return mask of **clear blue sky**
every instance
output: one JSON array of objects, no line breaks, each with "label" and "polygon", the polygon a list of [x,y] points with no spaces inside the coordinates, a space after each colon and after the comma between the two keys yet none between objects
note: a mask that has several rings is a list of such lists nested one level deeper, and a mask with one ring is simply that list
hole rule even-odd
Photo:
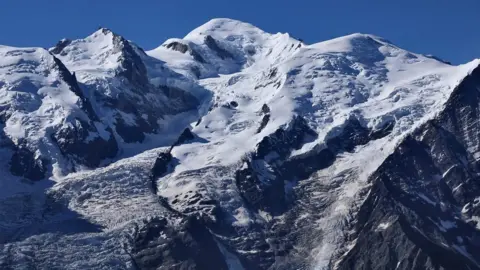
[{"label": "clear blue sky", "polygon": [[455,63],[462,63],[480,57],[480,0],[332,0],[328,1],[316,0],[307,1],[295,0],[146,0],[1,0],[0,27],[0,44],[15,46],[33,46],[50,47],[63,37],[80,38],[88,35],[100,26],[107,27],[147,49],[154,48],[170,37],[182,37],[191,30],[212,18],[226,17],[249,22],[269,32],[287,32],[310,43],[324,40],[356,32],[369,33],[384,37],[401,47],[414,52],[432,54]]}]

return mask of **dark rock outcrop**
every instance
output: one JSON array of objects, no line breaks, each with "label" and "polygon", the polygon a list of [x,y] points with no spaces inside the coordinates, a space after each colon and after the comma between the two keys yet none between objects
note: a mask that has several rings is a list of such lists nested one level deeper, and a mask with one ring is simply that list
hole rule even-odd
[{"label": "dark rock outcrop", "polygon": [[118,76],[125,77],[131,83],[136,86],[145,86],[149,84],[149,80],[147,76],[147,70],[144,63],[141,58],[136,52],[132,45],[126,39],[119,35],[113,33],[113,42],[115,46],[122,50],[122,53],[120,57],[120,61],[122,69],[117,71]]},{"label": "dark rock outcrop", "polygon": [[179,145],[180,145],[188,141],[195,139],[195,135],[193,134],[189,128],[185,128],[183,132],[180,135],[176,142],[172,145],[171,149],[176,146]]},{"label": "dark rock outcrop", "polygon": [[[57,130],[52,136],[52,140],[56,143],[63,155],[70,158],[81,165],[84,165],[93,168],[99,166],[102,160],[115,157],[118,151],[118,146],[112,131],[109,127],[104,132],[109,134],[109,138],[105,139],[101,137],[96,127],[80,120],[76,120],[73,125],[67,125]],[[102,152],[98,150],[102,148]]]},{"label": "dark rock outcrop", "polygon": [[167,173],[169,169],[169,166],[173,158],[173,157],[170,152],[170,151],[166,152],[161,152],[157,157],[153,166],[151,170],[151,174],[150,179],[152,192],[155,194],[157,193],[157,179]]},{"label": "dark rock outcrop", "polygon": [[131,253],[136,265],[140,269],[203,269],[207,270],[214,269],[229,269],[224,257],[214,237],[200,220],[192,216],[183,218],[179,223],[173,226],[164,218],[155,218],[146,222],[139,228],[134,237],[134,247]]},{"label": "dark rock outcrop", "polygon": [[170,107],[168,111],[169,114],[175,114],[179,113],[184,112],[192,108],[197,108],[200,104],[199,100],[194,96],[188,92],[184,90],[175,87],[167,86],[159,86],[158,88],[162,91],[167,99],[168,97]]},{"label": "dark rock outcrop", "polygon": [[165,48],[171,49],[175,51],[180,51],[178,52],[184,53],[188,51],[189,49],[188,45],[178,42],[172,42],[163,46],[167,47]]},{"label": "dark rock outcrop", "polygon": [[373,186],[367,199],[360,209],[351,239],[357,239],[353,248],[340,260],[339,269],[384,269],[388,268],[409,269],[480,269],[478,258],[480,251],[480,233],[477,228],[477,221],[471,217],[479,214],[480,210],[475,200],[480,194],[479,176],[480,172],[476,156],[480,150],[480,123],[478,119],[480,112],[480,94],[478,90],[480,83],[480,68],[476,68],[471,74],[465,78],[453,92],[444,109],[437,117],[418,128],[415,133],[406,138],[371,177]]},{"label": "dark rock outcrop", "polygon": [[187,53],[188,52],[197,62],[202,63],[206,63],[206,62],[202,56],[194,49],[190,46],[186,44],[185,44],[175,41],[172,42],[164,45],[164,46],[169,49],[183,53]]},{"label": "dark rock outcrop", "polygon": [[260,125],[257,130],[256,133],[260,133],[267,125],[270,119],[270,115],[269,113],[264,115],[263,115]]},{"label": "dark rock outcrop", "polygon": [[366,144],[370,141],[382,138],[390,134],[395,124],[393,121],[388,122],[377,130],[370,130],[369,128],[362,126],[359,120],[353,116],[352,116],[341,126],[334,129],[327,134],[327,139],[326,143],[329,149],[330,149],[334,152],[349,152],[353,151],[355,147]]},{"label": "dark rock outcrop", "polygon": [[15,146],[15,150],[11,158],[10,165],[10,170],[13,175],[24,177],[28,179],[36,181],[44,179],[46,175],[48,162],[45,158],[37,158],[33,152],[28,148],[20,144],[21,145]]},{"label": "dark rock outcrop", "polygon": [[224,49],[220,47],[215,39],[209,35],[207,35],[204,40],[204,41],[208,48],[209,48],[217,54],[220,58],[224,60],[227,59],[233,59],[234,57],[231,53]]},{"label": "dark rock outcrop", "polygon": [[261,112],[263,115],[260,125],[257,130],[256,133],[260,133],[267,125],[270,119],[270,108],[265,104],[264,103],[261,109]]},{"label": "dark rock outcrop", "polygon": [[173,157],[170,152],[161,152],[156,159],[156,160],[152,169],[152,176],[153,178],[157,178],[165,174],[168,170],[168,166],[170,162],[171,162]]},{"label": "dark rock outcrop", "polygon": [[[289,157],[292,150],[299,149],[307,142],[314,140],[318,135],[310,128],[302,117],[296,116],[287,129],[281,128],[274,133],[266,137],[258,144],[256,152],[252,154],[251,158],[247,158],[242,169],[238,170],[236,176],[237,186],[246,202],[254,208],[263,210],[275,215],[283,213],[288,207],[289,202],[288,186],[295,185],[296,181],[308,178],[312,173],[330,166],[335,160],[339,153],[353,151],[355,147],[383,137],[389,134],[393,128],[394,124],[390,122],[378,130],[374,131],[362,126],[357,118],[351,117],[341,126],[331,131],[327,136],[325,146],[318,146],[304,154],[293,157]],[[269,116],[269,109],[266,105],[262,107],[262,112],[267,112],[264,116],[260,127],[257,132],[261,131],[268,122]]]},{"label": "dark rock outcrop", "polygon": [[61,54],[63,49],[71,43],[72,41],[68,39],[61,39],[55,46],[55,47],[50,50],[51,53],[56,54]]},{"label": "dark rock outcrop", "polygon": [[266,211],[272,214],[279,214],[286,210],[287,204],[287,200],[285,190],[285,181],[294,180],[283,178],[280,168],[282,163],[286,160],[291,151],[295,149],[299,149],[304,143],[317,137],[317,135],[313,130],[309,128],[304,119],[300,117],[296,117],[286,129],[280,128],[272,134],[266,137],[258,144],[256,152],[252,154],[251,158],[246,159],[242,168],[237,171],[236,176],[236,183],[239,190],[246,203],[255,209]]},{"label": "dark rock outcrop", "polygon": [[[94,110],[90,102],[85,96],[76,79],[75,73],[71,74],[61,61],[57,57],[53,56],[60,73],[61,78],[68,83],[70,90],[80,98],[80,108],[85,111],[90,121],[76,119],[71,124],[61,127],[52,134],[52,140],[56,142],[61,152],[75,161],[83,165],[93,168],[98,166],[102,160],[115,157],[118,151],[118,145],[113,135],[112,129],[108,127],[103,131],[99,131],[94,123],[100,121]],[[100,136],[100,133],[107,133],[110,137],[106,140]],[[91,133],[97,134],[94,138],[90,138]],[[104,151],[97,151],[101,149]]]}]

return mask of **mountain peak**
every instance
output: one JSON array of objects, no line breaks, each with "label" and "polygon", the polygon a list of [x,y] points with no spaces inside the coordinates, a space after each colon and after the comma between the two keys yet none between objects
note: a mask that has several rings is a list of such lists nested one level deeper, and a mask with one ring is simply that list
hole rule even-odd
[{"label": "mountain peak", "polygon": [[105,35],[111,33],[113,34],[113,31],[111,29],[104,27],[99,27],[97,31],[95,31],[101,33]]},{"label": "mountain peak", "polygon": [[81,39],[71,40],[65,39],[61,41],[54,47],[49,50],[62,60],[68,66],[70,70],[82,76],[83,71],[91,75],[91,70],[96,70],[99,72],[111,72],[117,69],[121,63],[120,58],[124,53],[125,44],[129,42],[126,39],[107,28],[101,27],[96,31],[86,37]]},{"label": "mountain peak", "polygon": [[184,39],[191,40],[203,39],[204,37],[209,35],[213,37],[222,39],[226,38],[230,36],[245,36],[250,38],[254,38],[257,36],[266,34],[264,31],[255,26],[251,24],[236,20],[232,19],[224,18],[217,18],[211,20],[200,26],[195,29],[186,35]]},{"label": "mountain peak", "polygon": [[312,48],[319,49],[323,51],[340,52],[346,52],[360,49],[371,48],[375,48],[386,45],[394,45],[382,38],[374,35],[368,34],[358,33],[354,33],[348,35],[339,37],[332,39],[320,42],[310,45]]}]

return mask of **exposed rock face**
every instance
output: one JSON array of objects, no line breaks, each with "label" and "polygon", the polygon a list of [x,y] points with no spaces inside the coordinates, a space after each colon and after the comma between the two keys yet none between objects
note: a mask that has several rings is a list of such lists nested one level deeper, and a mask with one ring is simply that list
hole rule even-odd
[{"label": "exposed rock face", "polygon": [[206,62],[202,56],[195,50],[190,47],[189,45],[175,41],[169,43],[164,45],[166,48],[183,53],[184,53],[188,52],[194,59],[200,63],[206,63]]},{"label": "exposed rock face", "polygon": [[263,104],[261,110],[261,112],[263,115],[259,128],[257,129],[257,133],[260,133],[267,125],[270,119],[270,109],[267,104]]},{"label": "exposed rock face", "polygon": [[[382,269],[396,267],[400,269],[436,269],[440,267],[446,269],[480,269],[479,263],[476,257],[465,256],[465,254],[480,254],[480,235],[475,217],[480,213],[475,200],[480,194],[480,186],[477,180],[479,172],[475,156],[479,149],[478,133],[480,128],[478,118],[480,99],[478,88],[480,84],[480,68],[477,68],[456,88],[440,115],[420,127],[413,135],[406,138],[371,178],[373,186],[369,196],[358,213],[358,222],[354,227],[356,233],[350,237],[356,238],[354,248],[341,260],[340,269]],[[365,251],[366,246],[375,248],[375,255]]]},{"label": "exposed rock face", "polygon": [[170,152],[161,152],[155,161],[154,165],[152,169],[152,178],[157,178],[165,174],[168,170],[168,166],[172,159],[172,156]]},{"label": "exposed rock face", "polygon": [[52,134],[52,139],[58,146],[61,152],[66,156],[71,158],[80,164],[93,168],[99,166],[101,161],[109,158],[113,158],[116,156],[118,149],[118,145],[114,137],[111,129],[109,127],[104,131],[109,135],[109,139],[105,139],[101,137],[89,138],[91,132],[99,132],[94,126],[90,126],[85,122],[78,120],[72,125],[69,125],[62,128]]},{"label": "exposed rock face", "polygon": [[85,96],[79,86],[74,72],[72,75],[62,62],[58,58],[54,57],[53,58],[58,69],[60,77],[67,82],[71,91],[80,98],[80,107],[82,108],[92,121],[98,121],[98,118],[94,111],[90,102]]},{"label": "exposed rock face", "polygon": [[11,158],[10,163],[10,170],[13,175],[20,176],[24,177],[31,180],[37,181],[45,178],[47,170],[48,161],[44,158],[36,158],[34,153],[26,147],[22,145],[18,146],[15,146],[15,150]]},{"label": "exposed rock face", "polygon": [[[75,75],[71,73],[59,59],[42,49],[19,49],[4,47],[1,52],[5,59],[10,61],[8,65],[2,66],[2,70],[7,72],[2,73],[2,96],[6,102],[0,110],[6,138],[11,142],[7,147],[13,149],[13,154],[10,159],[10,169],[13,174],[33,180],[38,180],[48,177],[52,172],[52,167],[61,164],[70,164],[60,168],[60,173],[67,173],[78,166],[97,167],[101,160],[114,157],[117,153],[117,143],[110,129],[99,123],[99,119],[94,110],[90,101],[83,93],[77,82]],[[11,127],[20,127],[21,133],[11,133]],[[62,45],[68,46],[69,42],[65,40]]]},{"label": "exposed rock face", "polygon": [[165,47],[183,53],[187,52],[189,49],[188,45],[180,43],[181,42],[172,42],[170,43],[165,45]]},{"label": "exposed rock face", "polygon": [[251,160],[246,160],[243,168],[236,173],[236,180],[237,186],[246,202],[254,208],[268,212],[272,214],[279,214],[284,211],[287,206],[287,200],[285,192],[286,181],[289,180],[282,177],[282,172],[278,170],[283,164],[292,150],[298,149],[306,142],[315,138],[317,134],[307,126],[303,118],[297,117],[292,122],[290,126],[286,129],[279,129],[271,135],[264,138],[257,147],[257,151],[252,155]]},{"label": "exposed rock face", "polygon": [[177,145],[179,145],[191,140],[195,139],[195,137],[194,135],[189,128],[186,128],[180,135],[176,142],[172,145],[172,148]]},{"label": "exposed rock face", "polygon": [[64,48],[70,44],[71,42],[71,40],[67,39],[62,39],[56,44],[54,48],[51,49],[51,52],[54,54],[60,54]]},{"label": "exposed rock face", "polygon": [[132,254],[136,266],[140,269],[157,269],[161,268],[170,269],[225,269],[229,269],[224,257],[216,242],[215,238],[208,230],[202,222],[192,217],[186,217],[178,224],[174,225],[169,223],[165,218],[161,219],[153,219],[143,224],[135,234],[134,243]]},{"label": "exposed rock face", "polygon": [[164,113],[180,113],[185,112],[185,108],[195,108],[200,105],[199,100],[189,93],[181,89],[175,87],[169,86],[159,86],[158,88],[163,92],[168,99],[171,107],[169,111]]},{"label": "exposed rock face", "polygon": [[[103,28],[86,38],[73,41],[63,48],[62,53],[57,56],[69,67],[76,72],[77,76],[88,92],[102,122],[110,126],[115,133],[117,141],[128,143],[143,143],[147,134],[157,134],[162,131],[161,120],[181,113],[190,112],[194,114],[199,103],[198,99],[187,91],[164,82],[168,79],[176,79],[181,76],[165,68],[162,63],[146,55],[142,49],[108,29]],[[91,65],[105,71],[106,76],[99,76],[91,71]],[[87,54],[92,60],[77,61],[76,59],[85,57]],[[160,84],[153,84],[151,80],[160,80]],[[108,69],[104,66],[109,62]]]},{"label": "exposed rock face", "polygon": [[[77,119],[72,123],[58,129],[52,136],[52,140],[56,142],[61,152],[66,156],[70,157],[81,165],[85,165],[91,168],[99,166],[100,162],[108,158],[112,158],[116,156],[118,149],[118,145],[116,140],[110,127],[108,127],[103,131],[99,131],[95,123],[100,121],[93,108],[89,99],[85,97],[77,82],[75,74],[71,74],[68,70],[58,58],[54,57],[55,62],[58,66],[60,71],[60,76],[69,84],[71,91],[75,93],[80,99],[80,107],[88,116],[90,120],[88,121]],[[104,137],[98,136],[91,138],[91,134],[99,133],[100,132],[105,133]],[[102,152],[97,150],[102,148]],[[107,136],[109,138],[103,138]]]},{"label": "exposed rock face", "polygon": [[257,147],[257,151],[252,155],[251,160],[247,159],[242,169],[238,171],[236,177],[238,187],[245,199],[250,205],[275,215],[281,214],[287,207],[287,186],[295,185],[296,181],[305,179],[315,172],[331,165],[335,159],[337,154],[344,152],[351,152],[356,147],[385,136],[391,131],[392,125],[387,125],[380,130],[374,132],[362,126],[358,120],[354,118],[349,119],[343,126],[340,131],[332,131],[336,134],[326,141],[326,147],[318,146],[309,153],[296,157],[288,158],[292,151],[298,149],[306,143],[315,139],[317,135],[306,123],[302,117],[296,117],[287,129],[279,129],[271,135],[264,138]]},{"label": "exposed rock face", "polygon": [[222,59],[226,59],[228,58],[233,59],[234,57],[231,53],[224,49],[219,46],[216,41],[212,36],[208,35],[205,38],[205,42],[206,46],[210,48],[213,51]]}]

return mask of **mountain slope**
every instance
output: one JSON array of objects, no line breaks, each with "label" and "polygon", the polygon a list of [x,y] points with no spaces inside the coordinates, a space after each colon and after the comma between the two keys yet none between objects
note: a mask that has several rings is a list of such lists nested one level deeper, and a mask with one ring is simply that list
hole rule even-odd
[{"label": "mountain slope", "polygon": [[[480,251],[479,246],[478,199],[479,193],[477,160],[478,152],[478,111],[479,97],[478,93],[480,69],[478,67],[463,80],[453,92],[442,111],[434,118],[424,124],[405,139],[371,177],[372,190],[359,212],[359,219],[356,228],[354,244],[340,263],[340,269],[350,269],[354,264],[357,269],[377,269],[390,268],[396,265],[396,269],[431,268],[441,267],[445,269],[476,269],[480,267],[477,255]],[[375,257],[360,250],[374,242],[376,252]],[[377,260],[383,256],[391,258],[388,260]],[[381,237],[382,244],[378,242]]]},{"label": "mountain slope", "polygon": [[[368,188],[368,177],[395,148],[405,135],[440,111],[455,85],[476,66],[477,62],[461,67],[453,67],[428,57],[407,52],[382,39],[369,35],[356,34],[313,45],[304,45],[284,61],[270,66],[253,64],[234,74],[204,79],[199,82],[214,92],[215,98],[211,110],[192,131],[204,141],[177,146],[173,149],[172,155],[176,165],[169,173],[158,180],[158,194],[166,199],[174,209],[186,214],[207,215],[216,224],[220,218],[225,224],[213,230],[227,243],[240,253],[247,252],[244,264],[250,269],[268,267],[274,261],[281,267],[286,262],[299,260],[298,264],[313,263],[320,267],[327,267],[342,241],[343,224],[355,205],[362,199],[364,188]],[[213,21],[201,27],[202,32],[216,31],[229,33],[224,24]],[[288,234],[293,239],[267,244],[265,234]],[[225,40],[234,44],[226,47],[239,47],[236,42],[247,38],[230,38],[226,35]],[[284,231],[296,224],[300,227],[298,235]],[[230,233],[241,229],[244,241],[237,241],[239,233]],[[311,231],[310,239],[303,239],[306,233]],[[231,216],[228,221],[218,212]],[[302,250],[301,254],[290,254],[296,250]],[[317,224],[313,229],[309,224]]]},{"label": "mountain slope", "polygon": [[[6,157],[4,161],[10,160],[10,170],[13,174],[36,180],[46,177],[48,173],[65,173],[64,169],[69,167],[68,163],[75,162],[89,166],[98,166],[101,160],[115,156],[117,146],[110,129],[99,121],[89,102],[80,89],[75,76],[71,74],[61,62],[47,51],[43,49],[29,48],[22,49],[2,46],[0,50],[2,61],[0,75],[3,135],[6,147],[2,147],[2,151],[14,151],[10,158]],[[104,148],[104,153],[94,153],[89,149],[97,147]]]},{"label": "mountain slope", "polygon": [[[58,112],[69,111],[58,117],[67,127],[70,119],[82,118],[106,138],[106,131],[117,148],[110,157],[128,157],[86,172],[80,166],[73,166],[78,172],[37,182],[27,188],[19,179],[11,178],[15,186],[1,198],[2,227],[0,265],[9,267],[127,269],[471,269],[479,269],[478,184],[477,175],[479,60],[456,67],[432,57],[408,52],[379,37],[363,34],[355,34],[310,45],[284,34],[269,34],[249,24],[229,19],[214,19],[194,30],[182,39],[170,39],[154,50],[145,52],[133,43],[107,29],[101,29],[87,38],[73,41],[63,40],[48,52],[40,49],[8,49],[5,57],[17,50],[34,51],[34,63],[51,62],[38,72],[23,63],[31,56],[23,56],[0,75],[12,82],[11,76],[26,76],[49,86],[52,66],[65,71],[51,92],[62,94]],[[63,160],[81,161],[78,152],[62,146],[61,140],[53,140]],[[4,140],[13,138],[13,124],[6,119]],[[2,103],[25,102],[25,98],[10,94]],[[34,133],[24,137],[33,142],[45,140],[48,136]],[[50,124],[36,130],[59,130],[66,129],[61,125]],[[54,172],[45,170],[44,175],[55,176]],[[10,93],[3,83],[1,92]],[[92,167],[102,166],[98,163],[85,165]],[[22,111],[13,107],[13,115]]]},{"label": "mountain slope", "polygon": [[[147,56],[142,49],[118,35],[107,29],[102,28],[85,39],[61,42],[55,47],[51,49],[68,68],[78,74],[79,81],[83,84],[85,93],[90,99],[101,121],[112,127],[119,142],[126,143],[148,143],[149,134],[159,134],[163,136],[173,133],[179,133],[185,125],[197,118],[197,106],[207,91],[199,89],[186,79],[165,67],[163,63]],[[170,126],[171,123],[180,121],[180,128]],[[149,145],[149,147],[159,146],[158,141],[156,145]],[[128,146],[122,146],[121,150],[125,150]],[[139,153],[138,150],[129,154]]]}]

